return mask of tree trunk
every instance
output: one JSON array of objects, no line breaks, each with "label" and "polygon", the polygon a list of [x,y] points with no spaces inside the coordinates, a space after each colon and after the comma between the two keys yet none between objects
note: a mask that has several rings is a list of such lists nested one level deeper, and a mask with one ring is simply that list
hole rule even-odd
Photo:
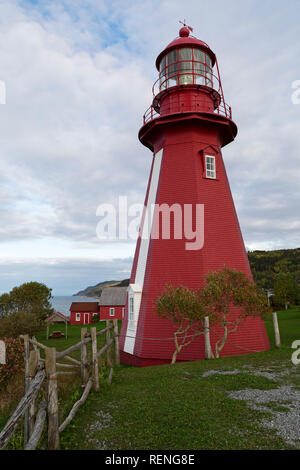
[{"label": "tree trunk", "polygon": [[[227,325],[224,325],[224,334],[222,340],[217,342],[216,345],[216,353],[215,357],[218,358],[219,358],[219,354],[222,350],[224,346],[227,339],[228,329],[227,330]],[[220,347],[219,345],[220,343]]]},{"label": "tree trunk", "polygon": [[173,366],[176,362],[177,356],[180,351],[181,348],[179,348],[175,350],[173,354],[171,363]]}]

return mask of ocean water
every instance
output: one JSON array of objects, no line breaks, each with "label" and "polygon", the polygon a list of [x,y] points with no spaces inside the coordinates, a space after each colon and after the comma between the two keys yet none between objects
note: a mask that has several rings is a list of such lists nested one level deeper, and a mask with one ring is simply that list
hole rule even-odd
[{"label": "ocean water", "polygon": [[70,314],[70,307],[73,301],[74,302],[98,302],[99,298],[86,297],[80,296],[54,296],[51,300],[52,305],[55,310],[60,312],[67,316],[71,315]]}]

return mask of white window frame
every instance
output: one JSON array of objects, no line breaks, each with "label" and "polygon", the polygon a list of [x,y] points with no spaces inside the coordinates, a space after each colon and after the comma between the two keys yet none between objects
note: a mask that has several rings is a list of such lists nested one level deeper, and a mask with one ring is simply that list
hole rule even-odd
[{"label": "white window frame", "polygon": [[206,178],[212,179],[216,179],[216,157],[212,155],[205,155],[205,170]]},{"label": "white window frame", "polygon": [[76,316],[75,321],[81,321],[81,313],[76,313]]},{"label": "white window frame", "polygon": [[114,307],[110,307],[109,310],[109,316],[115,316],[115,308]]}]

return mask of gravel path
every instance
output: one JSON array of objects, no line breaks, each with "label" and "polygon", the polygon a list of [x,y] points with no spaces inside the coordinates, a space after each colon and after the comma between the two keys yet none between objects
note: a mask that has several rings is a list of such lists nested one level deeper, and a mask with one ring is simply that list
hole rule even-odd
[{"label": "gravel path", "polygon": [[[290,385],[281,385],[279,388],[268,390],[248,389],[228,392],[229,396],[234,399],[243,400],[247,401],[251,408],[270,413],[270,419],[262,419],[262,425],[273,430],[290,445],[300,449],[300,390],[295,389]],[[215,370],[210,370],[203,373],[202,377],[208,377],[214,375],[236,375],[240,373],[246,373],[252,375],[265,377],[271,380],[275,380],[279,385],[291,375],[299,373],[299,369],[295,366],[282,370],[282,366],[270,366],[267,371],[261,369],[257,369],[247,366],[243,366],[242,369],[237,369],[225,371]],[[263,405],[269,403],[275,405],[275,409]],[[285,411],[276,409],[279,405],[284,405]]]},{"label": "gravel path", "polygon": [[[264,419],[262,422],[263,426],[274,429],[278,435],[284,439],[287,443],[296,447],[300,448],[300,391],[294,389],[290,386],[283,386],[276,389],[268,390],[263,390],[251,389],[229,392],[229,397],[240,400],[246,400],[252,408],[258,409],[262,411],[267,411],[272,415],[271,419]],[[257,406],[256,404],[270,403],[274,401],[277,405],[284,404],[289,410],[285,412],[273,410],[265,406]]]},{"label": "gravel path", "polygon": [[95,431],[100,431],[104,429],[109,426],[112,420],[112,416],[108,413],[102,412],[104,411],[99,410],[99,411],[95,413],[96,417],[97,417],[93,423],[89,425],[86,431],[86,434],[88,442],[93,443],[97,450],[104,450],[108,449],[107,444],[106,440],[100,441],[96,438],[90,437],[94,435]]}]

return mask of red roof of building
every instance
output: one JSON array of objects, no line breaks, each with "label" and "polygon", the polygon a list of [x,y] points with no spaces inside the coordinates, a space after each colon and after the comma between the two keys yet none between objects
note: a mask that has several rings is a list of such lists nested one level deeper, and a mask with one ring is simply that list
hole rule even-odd
[{"label": "red roof of building", "polygon": [[99,307],[98,302],[74,302],[71,304],[70,311],[75,312],[97,312],[99,311]]}]

